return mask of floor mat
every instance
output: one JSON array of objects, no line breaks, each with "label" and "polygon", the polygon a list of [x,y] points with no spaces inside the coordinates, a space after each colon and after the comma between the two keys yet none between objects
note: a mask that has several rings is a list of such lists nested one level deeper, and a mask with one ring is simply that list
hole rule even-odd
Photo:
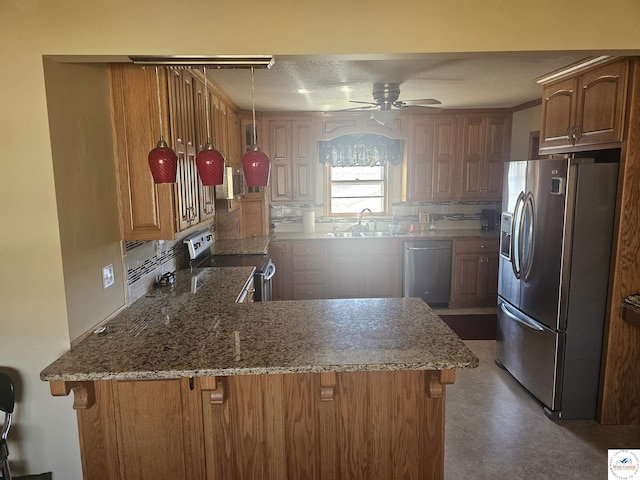
[{"label": "floor mat", "polygon": [[496,340],[496,332],[497,318],[496,314],[478,314],[476,315],[440,315],[443,321],[463,340]]}]

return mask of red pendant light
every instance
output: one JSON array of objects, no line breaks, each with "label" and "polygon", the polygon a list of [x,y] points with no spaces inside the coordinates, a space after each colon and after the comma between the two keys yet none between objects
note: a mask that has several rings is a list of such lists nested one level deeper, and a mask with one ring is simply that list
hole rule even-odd
[{"label": "red pendant light", "polygon": [[159,117],[160,139],[156,147],[149,152],[148,157],[149,166],[153,177],[154,183],[175,183],[177,171],[177,155],[167,144],[163,139],[162,130],[162,116],[158,68],[156,65],[155,70],[156,76],[157,96]]},{"label": "red pendant light", "polygon": [[219,185],[223,183],[224,176],[225,160],[224,155],[213,147],[211,140],[209,111],[209,98],[207,86],[207,80],[206,67],[202,67],[205,79],[204,89],[206,114],[207,132],[208,139],[206,144],[196,157],[196,165],[201,182],[204,186]]},{"label": "red pendant light", "polygon": [[267,186],[269,181],[270,171],[270,159],[265,153],[261,151],[257,143],[255,112],[255,99],[254,76],[254,67],[251,67],[252,93],[253,136],[253,141],[250,150],[243,155],[243,169],[246,185],[252,187]]}]

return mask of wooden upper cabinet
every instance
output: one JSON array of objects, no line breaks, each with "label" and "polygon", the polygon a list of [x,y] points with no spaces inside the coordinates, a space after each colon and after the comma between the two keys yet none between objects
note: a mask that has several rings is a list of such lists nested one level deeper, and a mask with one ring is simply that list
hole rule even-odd
[{"label": "wooden upper cabinet", "polygon": [[506,115],[489,115],[487,118],[486,129],[485,158],[483,170],[484,174],[482,198],[491,199],[500,200],[502,197],[502,190],[504,167],[504,163],[510,159],[511,137],[511,114]]},{"label": "wooden upper cabinet", "polygon": [[286,121],[268,121],[269,139],[269,155],[271,162],[271,202],[292,201],[291,184],[291,132],[290,123]]},{"label": "wooden upper cabinet", "polygon": [[412,117],[407,160],[403,167],[403,201],[447,200],[454,198],[454,179],[456,155],[456,143],[457,137],[455,116],[429,116],[425,115]]},{"label": "wooden upper cabinet", "polygon": [[[184,69],[176,70],[160,69],[160,102],[162,113],[164,139],[179,157],[176,184],[154,184],[148,164],[148,153],[157,143],[160,137],[155,70],[128,64],[113,64],[111,68],[111,88],[116,171],[118,176],[119,202],[121,213],[122,236],[126,240],[174,239],[202,227],[201,223],[212,221],[215,212],[214,187],[203,187],[197,172],[195,157],[208,140],[206,120],[208,114],[214,146],[220,150],[218,137],[225,142],[225,153],[229,151],[227,119],[227,108],[212,91],[205,92],[202,73]],[[209,113],[206,107],[206,95],[209,95]],[[225,124],[219,127],[222,118]]]},{"label": "wooden upper cabinet", "polygon": [[626,100],[628,71],[628,61],[623,61],[602,67],[592,72],[587,72],[582,76],[577,107],[577,132],[576,145],[591,145],[596,143],[619,142],[623,140],[622,127],[624,123],[624,116]]},{"label": "wooden upper cabinet", "polygon": [[268,141],[268,152],[271,162],[271,202],[315,202],[315,160],[316,138],[314,131],[312,119],[294,119],[282,117],[267,119]]},{"label": "wooden upper cabinet", "polygon": [[572,128],[575,124],[575,116],[578,80],[573,78],[545,87],[543,93],[542,113],[543,121],[540,136],[540,149],[548,149],[558,147],[565,147],[571,144],[571,134]]},{"label": "wooden upper cabinet", "polygon": [[436,117],[434,135],[433,169],[432,182],[432,198],[438,200],[449,200],[455,198],[454,184],[456,159],[457,155],[456,151],[457,137],[457,119],[452,116]]},{"label": "wooden upper cabinet", "polygon": [[240,127],[240,120],[237,114],[230,109],[227,109],[227,134],[228,144],[227,161],[228,165],[238,169],[242,169],[242,147]]},{"label": "wooden upper cabinet", "polygon": [[408,153],[407,158],[403,165],[403,201],[414,202],[431,200],[434,157],[434,132],[435,116],[417,116],[412,118],[411,125],[410,141],[408,147]]},{"label": "wooden upper cabinet", "polygon": [[317,149],[315,138],[312,131],[313,127],[311,122],[307,120],[305,121],[291,121],[292,143],[292,178],[293,182],[292,189],[294,201],[315,202],[315,165],[313,152]]},{"label": "wooden upper cabinet", "polygon": [[[148,162],[148,152],[155,147],[160,137],[158,104],[156,94],[156,80],[154,71],[127,64],[113,64],[110,71],[111,93],[112,102],[115,160],[119,198],[122,239],[129,240],[175,239],[174,184],[154,184]],[[166,142],[172,144],[168,126],[169,116],[166,71],[162,70],[160,74],[162,116],[164,124],[162,133]]]},{"label": "wooden upper cabinet", "polygon": [[[209,140],[213,142],[211,133],[213,124],[211,108],[207,109],[207,96],[209,93],[205,91],[205,87],[204,82],[194,77],[194,88],[193,92],[194,96],[193,102],[194,108],[196,138],[196,154],[203,150]],[[200,217],[202,220],[214,218],[215,213],[215,186],[203,186],[199,178],[198,181],[199,195]]]},{"label": "wooden upper cabinet", "polygon": [[199,190],[199,180],[195,163],[196,151],[195,119],[194,112],[194,77],[186,70],[171,70],[169,87],[171,100],[170,105],[170,112],[172,135],[174,142],[174,148],[178,157],[178,163],[175,200],[177,216],[177,231],[183,231],[200,222]]},{"label": "wooden upper cabinet", "polygon": [[502,194],[502,181],[504,162],[509,159],[510,147],[510,133],[511,123],[509,114],[492,114],[488,115],[471,115],[462,117],[462,123],[461,186],[459,197],[465,199],[500,199]]},{"label": "wooden upper cabinet", "polygon": [[587,147],[608,148],[618,147],[623,138],[623,128],[626,104],[629,62],[627,58],[592,68],[574,68],[578,73],[548,82],[540,81],[543,86],[542,123],[540,141],[540,153],[559,153],[583,150]]}]

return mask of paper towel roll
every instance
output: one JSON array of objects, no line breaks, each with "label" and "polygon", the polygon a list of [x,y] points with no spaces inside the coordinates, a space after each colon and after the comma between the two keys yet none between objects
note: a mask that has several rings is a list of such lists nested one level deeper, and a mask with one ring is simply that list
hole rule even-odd
[{"label": "paper towel roll", "polygon": [[315,212],[313,211],[309,211],[307,212],[303,212],[303,232],[306,233],[314,233],[315,231]]}]

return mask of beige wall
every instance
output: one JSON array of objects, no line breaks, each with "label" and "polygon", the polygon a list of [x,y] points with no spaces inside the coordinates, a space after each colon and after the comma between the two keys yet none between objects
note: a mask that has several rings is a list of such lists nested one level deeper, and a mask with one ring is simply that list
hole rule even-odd
[{"label": "beige wall", "polygon": [[541,119],[541,105],[531,108],[514,112],[512,119],[511,158],[514,160],[525,160],[529,159],[529,137],[531,132],[540,131]]},{"label": "beige wall", "polygon": [[[66,64],[45,60],[44,69],[59,226],[69,333],[70,339],[75,339],[125,304],[125,291],[117,204],[110,108],[108,69],[107,64]],[[102,267],[113,264],[115,284],[104,290],[102,282]]]},{"label": "beige wall", "polygon": [[0,225],[0,364],[17,372],[21,381],[11,452],[18,473],[53,470],[57,479],[80,479],[77,431],[70,398],[50,398],[47,386],[38,380],[39,371],[69,347],[69,314],[65,292],[71,279],[64,276],[44,78],[43,55],[77,55],[257,53],[291,54],[451,52],[537,50],[640,49],[637,27],[640,17],[640,3],[635,0],[611,0],[604,9],[600,0],[545,0],[510,2],[502,0],[410,1],[399,3],[377,0],[327,0],[320,2],[246,0],[238,3],[227,0],[190,0],[178,2],[146,0],[69,0],[62,2],[39,0],[0,0],[0,46],[3,62],[0,78]]}]

